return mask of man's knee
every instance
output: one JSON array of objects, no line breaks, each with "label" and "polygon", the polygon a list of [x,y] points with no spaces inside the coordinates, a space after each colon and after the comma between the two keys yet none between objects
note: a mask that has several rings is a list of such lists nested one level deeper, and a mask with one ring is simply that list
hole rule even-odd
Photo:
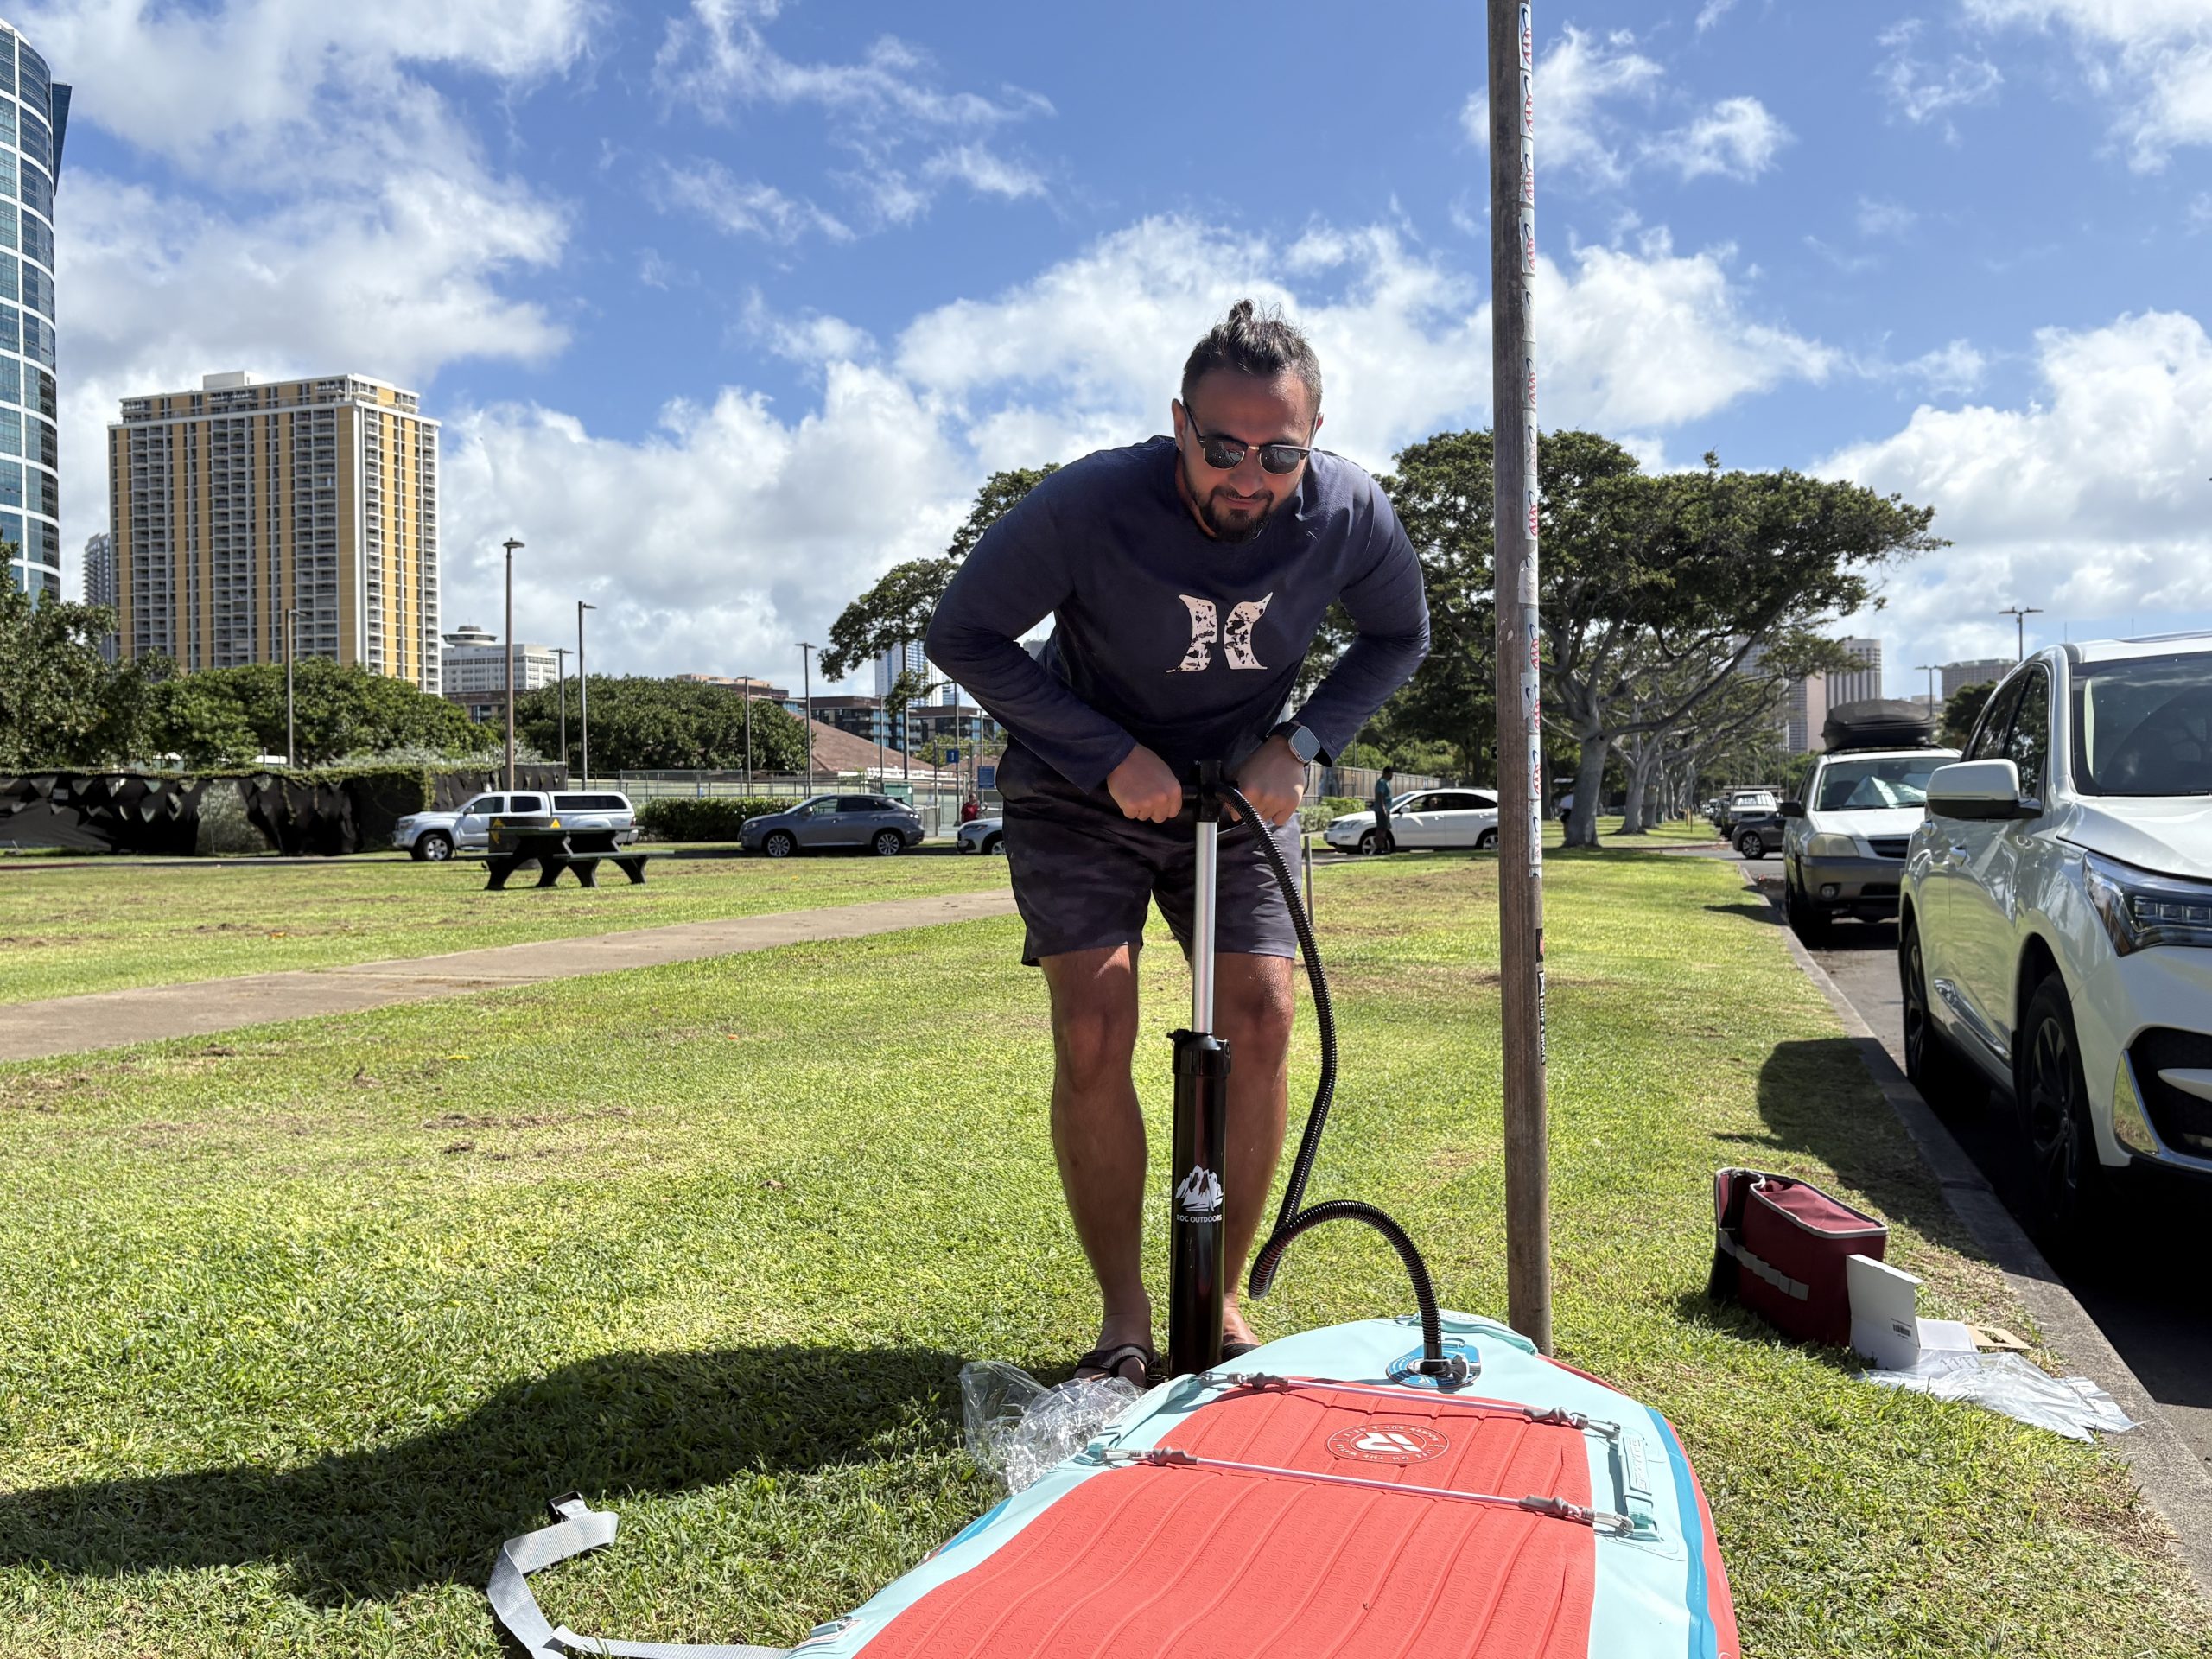
[{"label": "man's knee", "polygon": [[1063,1072],[1084,1081],[1101,1073],[1127,1075],[1133,1054],[1137,1025],[1135,1011],[1106,1007],[1090,1007],[1067,1010],[1054,1019],[1054,1036],[1057,1060]]},{"label": "man's knee", "polygon": [[1278,1055],[1286,1049],[1294,1024],[1294,999],[1288,964],[1274,958],[1255,958],[1268,965],[1251,972],[1224,976],[1216,988],[1217,1026],[1232,1042],[1232,1053],[1239,1044],[1247,1051]]}]

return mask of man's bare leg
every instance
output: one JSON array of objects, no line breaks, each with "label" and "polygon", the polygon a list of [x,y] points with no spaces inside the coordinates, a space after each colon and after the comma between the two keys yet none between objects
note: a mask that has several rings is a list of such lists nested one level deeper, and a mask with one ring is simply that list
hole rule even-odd
[{"label": "man's bare leg", "polygon": [[1225,1252],[1224,1337],[1226,1340],[1257,1341],[1241,1309],[1240,1294],[1245,1269],[1261,1226],[1287,1128],[1287,1047],[1294,1020],[1294,963],[1272,956],[1224,953],[1217,957],[1216,1031],[1230,1046],[1226,1168],[1224,1172]]},{"label": "man's bare leg", "polygon": [[[1041,964],[1051,997],[1056,1062],[1051,1119],[1056,1158],[1072,1221],[1101,1289],[1103,1311],[1098,1345],[1107,1350],[1128,1342],[1153,1347],[1151,1306],[1142,1280],[1141,1227],[1147,1157],[1144,1126],[1130,1071],[1139,1011],[1134,949],[1123,945],[1046,957]],[[1145,1382],[1134,1363],[1126,1363],[1121,1373],[1141,1387]]]}]

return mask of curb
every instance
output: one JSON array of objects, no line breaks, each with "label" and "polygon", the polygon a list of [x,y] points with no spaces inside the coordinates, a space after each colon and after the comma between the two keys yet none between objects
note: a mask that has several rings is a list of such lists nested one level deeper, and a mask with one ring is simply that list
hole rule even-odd
[{"label": "curb", "polygon": [[[2103,1386],[2139,1427],[2097,1442],[2127,1465],[2145,1497],[2173,1535],[2175,1552],[2202,1594],[2212,1599],[2212,1469],[2196,1457],[2104,1334],[2068,1289],[1958,1143],[1839,988],[1777,914],[1776,924],[1798,968],[1823,995],[1860,1052],[1868,1072],[1936,1176],[1948,1205],[1994,1262],[2038,1327],[2046,1345]],[[1767,898],[1753,880],[1745,885]]]}]

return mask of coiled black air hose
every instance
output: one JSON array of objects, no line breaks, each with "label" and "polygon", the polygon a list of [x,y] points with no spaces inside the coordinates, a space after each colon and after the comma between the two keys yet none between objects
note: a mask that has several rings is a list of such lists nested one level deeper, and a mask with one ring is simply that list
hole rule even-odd
[{"label": "coiled black air hose", "polygon": [[1419,1312],[1424,1356],[1419,1369],[1422,1374],[1448,1379],[1465,1376],[1465,1362],[1444,1353],[1440,1313],[1432,1278],[1411,1238],[1394,1219],[1375,1205],[1338,1198],[1304,1207],[1305,1191],[1314,1168],[1335,1090],[1338,1065],[1336,1027],[1325,976],[1311,927],[1287,864],[1261,816],[1234,785],[1222,785],[1222,793],[1249,827],[1281,891],[1290,914],[1313,998],[1321,1051],[1320,1069],[1314,1096],[1286,1185],[1275,1228],[1255,1255],[1249,1280],[1249,1294],[1255,1300],[1265,1299],[1288,1247],[1300,1234],[1331,1220],[1357,1220],[1376,1229],[1395,1249],[1412,1282]]}]

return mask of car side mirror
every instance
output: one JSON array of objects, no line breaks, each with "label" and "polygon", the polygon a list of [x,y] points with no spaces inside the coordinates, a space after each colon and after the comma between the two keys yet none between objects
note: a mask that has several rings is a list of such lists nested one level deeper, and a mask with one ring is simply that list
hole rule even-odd
[{"label": "car side mirror", "polygon": [[1779,808],[1779,816],[1785,819],[1802,819],[1806,815],[1806,809],[1803,802],[1791,800],[1783,802]]},{"label": "car side mirror", "polygon": [[1930,777],[1926,807],[1931,816],[1970,822],[1999,822],[2038,817],[2043,809],[2039,801],[2022,798],[2016,763],[2004,759],[1954,763],[1936,769]]}]

